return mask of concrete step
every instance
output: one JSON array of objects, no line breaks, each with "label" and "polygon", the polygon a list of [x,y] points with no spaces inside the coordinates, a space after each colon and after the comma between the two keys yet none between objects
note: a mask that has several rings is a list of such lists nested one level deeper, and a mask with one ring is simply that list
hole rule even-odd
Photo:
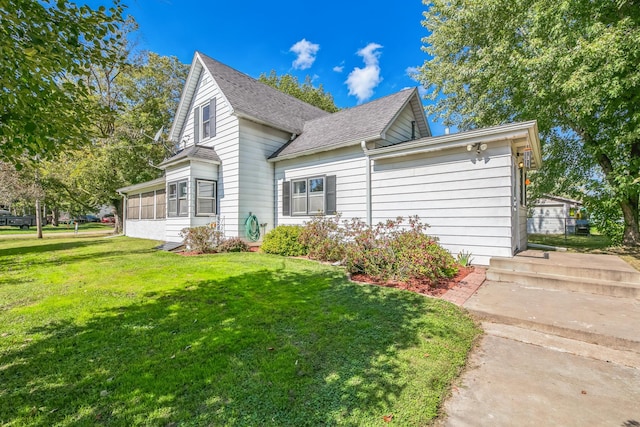
[{"label": "concrete step", "polygon": [[517,283],[487,281],[463,306],[481,320],[514,326],[608,347],[613,349],[640,353],[640,335],[636,326],[640,324],[640,301],[634,299],[622,298],[527,286]]},{"label": "concrete step", "polygon": [[492,266],[486,273],[487,280],[498,282],[515,282],[532,287],[590,293],[592,294],[616,297],[640,299],[640,283],[628,283],[628,282],[569,276],[565,276],[547,273],[547,269],[539,269],[545,272],[525,271],[516,271],[508,269],[496,268]]},{"label": "concrete step", "polygon": [[626,350],[618,350],[599,345],[532,330],[510,325],[487,322],[482,322],[482,329],[488,334],[542,347],[559,352],[572,354],[592,359],[640,369],[640,353]]},{"label": "concrete step", "polygon": [[[503,258],[495,257],[490,260],[490,267],[502,270],[509,270],[527,273],[536,272],[561,276],[602,280],[612,282],[636,283],[640,285],[640,272],[636,270],[617,256],[609,255],[556,252],[548,252],[527,250],[512,258]],[[549,258],[544,258],[545,252]]]}]

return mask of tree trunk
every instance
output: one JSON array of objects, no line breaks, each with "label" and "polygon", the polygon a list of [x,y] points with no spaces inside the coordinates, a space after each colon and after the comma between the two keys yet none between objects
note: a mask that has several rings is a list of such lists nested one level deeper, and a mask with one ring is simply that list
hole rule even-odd
[{"label": "tree trunk", "polygon": [[59,209],[58,207],[54,207],[52,210],[52,224],[55,228],[56,227],[59,225]]},{"label": "tree trunk", "polygon": [[[623,213],[624,222],[623,245],[628,246],[636,246],[640,245],[640,231],[639,226],[640,212],[640,195],[637,191],[633,190],[619,202]],[[601,167],[606,178],[614,189],[616,184],[613,165],[609,157],[602,152],[598,152],[595,157],[598,163]],[[631,151],[637,151],[640,147],[640,145]],[[592,140],[585,139],[585,141],[590,142]]]},{"label": "tree trunk", "polygon": [[624,200],[620,203],[623,212],[624,222],[623,246],[635,246],[640,245],[639,213],[639,202],[637,194],[632,194],[629,198]]},{"label": "tree trunk", "polygon": [[123,231],[123,200],[119,198],[117,199],[112,199],[112,203],[114,207],[115,227],[114,234],[121,234]]},{"label": "tree trunk", "polygon": [[38,240],[43,238],[42,229],[42,210],[40,204],[40,199],[36,198],[35,202],[36,218],[37,236]]}]

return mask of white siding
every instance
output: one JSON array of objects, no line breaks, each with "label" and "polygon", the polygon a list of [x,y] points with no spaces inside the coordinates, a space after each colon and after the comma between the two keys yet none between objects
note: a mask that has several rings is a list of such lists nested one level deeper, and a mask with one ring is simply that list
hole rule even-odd
[{"label": "white siding", "polygon": [[[407,105],[401,112],[395,122],[388,129],[385,136],[385,140],[379,146],[383,146],[411,140],[412,132],[412,121],[415,121],[415,117],[409,105]],[[421,136],[417,124],[415,127],[415,139],[421,138]]]},{"label": "white siding", "polygon": [[267,162],[268,157],[276,151],[290,139],[290,134],[259,124],[246,120],[240,120],[240,137],[239,166],[240,174],[239,197],[239,221],[237,225],[240,237],[245,237],[244,224],[250,212],[257,217],[259,223],[267,223],[266,229],[259,230],[267,232],[274,227],[275,217],[274,173],[275,169],[274,164]]},{"label": "white siding", "polygon": [[309,216],[282,216],[282,183],[286,180],[324,175],[336,175],[336,204],[337,212],[341,213],[344,218],[358,217],[364,219],[366,218],[366,177],[365,173],[366,161],[361,148],[359,146],[345,148],[289,160],[278,162],[275,167],[277,203],[277,225],[284,224],[301,224],[310,218]]},{"label": "white siding", "polygon": [[418,155],[378,161],[374,163],[372,175],[372,218],[374,223],[398,216],[418,215],[422,221],[430,225],[429,233],[439,238],[441,244],[455,255],[462,250],[472,253],[475,264],[488,264],[490,256],[512,256],[511,239],[512,235],[511,218],[511,148],[506,141],[492,143],[488,150],[479,155],[464,148],[427,155]]},{"label": "white siding", "polygon": [[565,234],[565,226],[567,233],[575,233],[575,218],[569,217],[571,205],[547,199],[540,199],[531,210],[532,217],[527,219],[527,228],[529,233],[546,234]]},{"label": "white siding", "polygon": [[[213,147],[220,158],[221,163],[217,177],[220,216],[225,220],[225,235],[230,236],[239,236],[239,197],[240,187],[239,178],[240,174],[239,161],[239,119],[233,115],[230,107],[225,101],[224,97],[215,81],[206,70],[203,70],[198,83],[193,101],[189,109],[190,111],[181,134],[181,141],[186,140],[188,145],[193,145],[194,139],[193,135],[194,129],[193,108],[204,104],[212,98],[216,98],[216,132],[214,137],[199,141],[199,145]],[[194,225],[199,225],[205,220],[201,218],[194,219]],[[176,229],[171,232],[172,237],[176,235]]]},{"label": "white siding", "polygon": [[[190,227],[190,216],[170,217],[167,215],[165,222],[165,240],[171,242],[180,242],[183,240],[179,233],[183,228]],[[189,163],[185,163],[173,168],[171,168],[166,170],[166,182],[167,184],[178,181],[187,180],[187,190],[189,195],[191,194],[193,187],[191,180]],[[167,200],[167,207],[169,203],[169,193],[168,189],[166,194]],[[190,205],[189,214],[190,215],[192,211]]]},{"label": "white siding", "polygon": [[127,220],[126,227],[126,235],[130,237],[149,239],[161,241],[166,241],[165,228],[165,222],[164,218],[159,220]]}]

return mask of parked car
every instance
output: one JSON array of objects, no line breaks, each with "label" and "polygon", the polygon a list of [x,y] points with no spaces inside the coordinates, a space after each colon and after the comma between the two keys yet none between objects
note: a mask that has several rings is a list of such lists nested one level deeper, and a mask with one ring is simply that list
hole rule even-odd
[{"label": "parked car", "polygon": [[98,216],[89,214],[90,215],[85,215],[86,222],[100,222],[100,218]]},{"label": "parked car", "polygon": [[115,223],[115,218],[114,214],[105,214],[101,219],[101,223],[105,223],[110,224]]}]

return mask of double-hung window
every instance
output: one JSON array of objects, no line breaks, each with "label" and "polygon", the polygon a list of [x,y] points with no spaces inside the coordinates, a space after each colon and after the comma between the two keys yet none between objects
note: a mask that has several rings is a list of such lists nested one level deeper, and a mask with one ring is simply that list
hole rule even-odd
[{"label": "double-hung window", "polygon": [[216,98],[212,98],[211,100],[199,106],[195,107],[193,111],[194,123],[194,139],[196,144],[201,141],[216,136]]},{"label": "double-hung window", "polygon": [[184,216],[188,216],[188,191],[187,180],[175,182],[168,184],[168,217]]},{"label": "double-hung window", "polygon": [[216,182],[211,180],[202,180],[198,179],[196,182],[196,215],[216,215]]},{"label": "double-hung window", "polygon": [[283,183],[283,215],[306,215],[329,214],[335,214],[335,176],[320,176],[290,180]]},{"label": "double-hung window", "polygon": [[201,133],[202,139],[205,139],[210,137],[210,126],[211,122],[210,117],[210,106],[211,105],[207,104],[203,106],[202,107],[202,120]]}]

